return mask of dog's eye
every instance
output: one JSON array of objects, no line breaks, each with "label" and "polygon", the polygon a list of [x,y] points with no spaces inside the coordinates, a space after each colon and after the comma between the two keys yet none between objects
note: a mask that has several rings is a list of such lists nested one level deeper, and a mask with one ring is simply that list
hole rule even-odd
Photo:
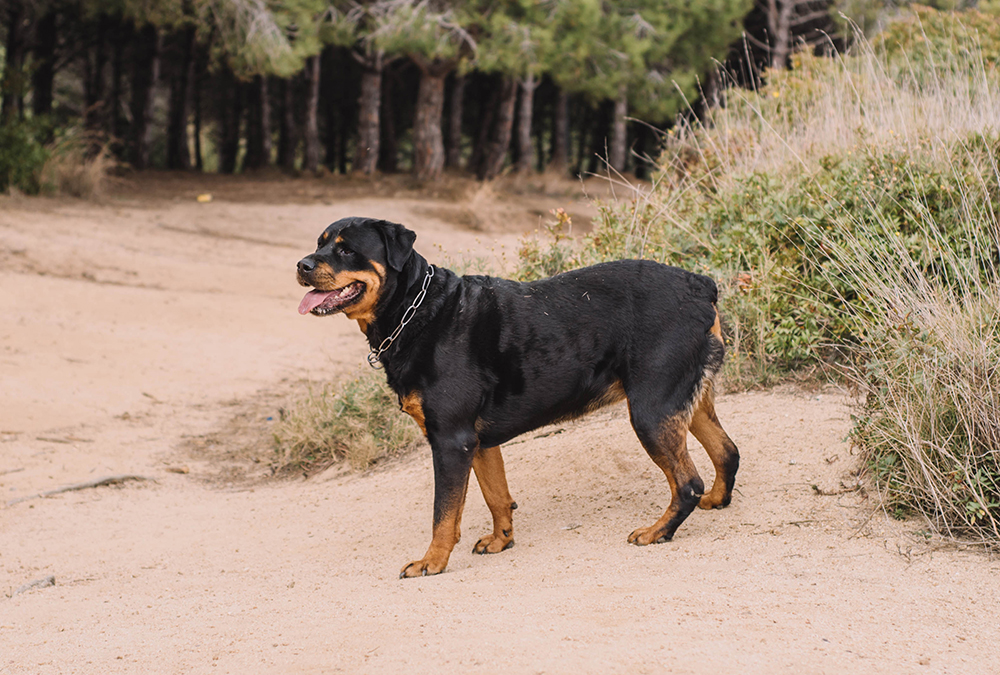
[{"label": "dog's eye", "polygon": [[343,257],[347,257],[353,255],[354,251],[347,247],[342,244],[337,247],[336,251],[339,255]]}]

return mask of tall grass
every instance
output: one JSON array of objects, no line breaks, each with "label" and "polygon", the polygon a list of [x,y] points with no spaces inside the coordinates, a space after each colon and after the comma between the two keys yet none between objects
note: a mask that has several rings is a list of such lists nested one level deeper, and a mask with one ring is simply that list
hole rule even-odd
[{"label": "tall grass", "polygon": [[109,172],[117,165],[106,144],[98,135],[71,128],[47,146],[47,157],[40,171],[40,181],[43,189],[50,192],[88,199],[99,198],[106,192]]},{"label": "tall grass", "polygon": [[[852,435],[863,463],[893,512],[920,512],[943,534],[1000,544],[1000,263],[1000,230],[994,205],[1000,202],[1000,32],[978,14],[947,15],[922,8],[871,43],[859,36],[850,54],[829,59],[797,54],[791,71],[767,73],[767,86],[756,92],[730,90],[726,108],[714,111],[708,125],[681,125],[667,136],[658,174],[648,190],[620,184],[619,199],[603,204],[598,228],[579,243],[526,244],[522,257],[526,278],[550,262],[566,267],[620,257],[654,258],[716,276],[724,293],[720,304],[730,356],[725,374],[728,385],[766,384],[803,368],[825,368],[848,375],[862,394]],[[965,19],[990,30],[971,31]]]}]

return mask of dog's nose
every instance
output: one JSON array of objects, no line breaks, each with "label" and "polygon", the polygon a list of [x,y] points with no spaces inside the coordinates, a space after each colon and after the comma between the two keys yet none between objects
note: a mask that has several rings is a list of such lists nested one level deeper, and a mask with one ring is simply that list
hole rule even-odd
[{"label": "dog's nose", "polygon": [[303,274],[307,274],[311,272],[315,269],[316,265],[315,261],[309,257],[306,257],[299,261],[297,265],[298,271]]}]

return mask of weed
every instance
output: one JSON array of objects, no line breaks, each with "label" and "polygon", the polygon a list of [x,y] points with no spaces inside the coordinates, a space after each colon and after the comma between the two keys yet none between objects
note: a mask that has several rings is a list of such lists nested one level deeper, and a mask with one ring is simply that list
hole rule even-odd
[{"label": "weed", "polygon": [[324,467],[344,459],[356,470],[364,469],[385,458],[416,446],[420,437],[419,429],[409,416],[401,413],[395,394],[387,387],[383,373],[373,371],[363,373],[336,386],[328,385],[301,398],[279,420],[273,432],[278,466],[284,470],[303,468],[314,469]]}]

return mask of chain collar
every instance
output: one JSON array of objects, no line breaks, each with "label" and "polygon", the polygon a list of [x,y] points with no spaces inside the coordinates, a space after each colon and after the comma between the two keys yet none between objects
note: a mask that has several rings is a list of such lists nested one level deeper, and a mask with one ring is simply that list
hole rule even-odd
[{"label": "chain collar", "polygon": [[369,365],[375,369],[380,369],[384,367],[380,360],[381,355],[386,351],[397,338],[405,326],[410,322],[425,298],[428,287],[431,279],[435,273],[435,269],[433,265],[429,265],[427,272],[422,284],[422,287],[409,308],[405,311],[400,323],[389,337],[385,338],[377,349],[372,347],[367,358]]}]

